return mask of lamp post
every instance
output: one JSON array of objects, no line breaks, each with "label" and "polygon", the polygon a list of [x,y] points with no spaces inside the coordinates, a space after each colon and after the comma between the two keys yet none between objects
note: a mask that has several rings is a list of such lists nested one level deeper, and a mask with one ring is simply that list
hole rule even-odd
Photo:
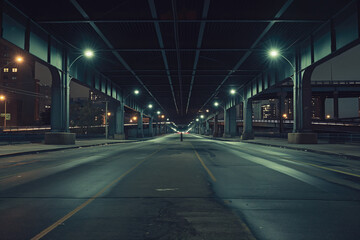
[{"label": "lamp post", "polygon": [[65,126],[61,127],[66,129],[61,129],[66,132],[69,132],[69,110],[70,86],[71,78],[72,80],[70,73],[71,68],[80,58],[84,57],[89,59],[93,57],[94,57],[94,53],[92,50],[88,49],[87,48],[84,52],[77,57],[70,63],[66,69],[65,75],[67,80],[63,86],[63,88],[64,94],[60,94],[66,99],[63,99],[64,104],[65,103],[62,108],[63,108],[63,113],[64,115],[62,121],[65,121]]},{"label": "lamp post", "polygon": [[6,119],[7,121],[6,117],[7,113],[6,104],[6,97],[4,95],[0,95],[0,101],[4,101],[4,120],[3,131],[6,127]]},{"label": "lamp post", "polygon": [[298,113],[297,104],[301,104],[297,102],[300,101],[297,91],[297,74],[295,66],[292,64],[290,60],[283,55],[276,49],[271,49],[269,52],[269,56],[272,58],[276,58],[280,56],[282,58],[290,65],[293,71],[293,77],[291,78],[293,81],[293,128],[292,132],[294,133],[298,132]]}]

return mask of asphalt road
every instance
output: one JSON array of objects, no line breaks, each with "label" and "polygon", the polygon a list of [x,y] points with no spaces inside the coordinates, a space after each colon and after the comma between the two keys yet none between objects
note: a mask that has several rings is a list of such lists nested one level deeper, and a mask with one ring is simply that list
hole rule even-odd
[{"label": "asphalt road", "polygon": [[185,135],[183,143],[179,141],[179,135],[175,134],[148,141],[68,150],[0,159],[0,239],[187,239],[277,239],[360,239],[360,165],[357,161],[306,152],[261,146],[251,144],[214,141],[191,135]]}]

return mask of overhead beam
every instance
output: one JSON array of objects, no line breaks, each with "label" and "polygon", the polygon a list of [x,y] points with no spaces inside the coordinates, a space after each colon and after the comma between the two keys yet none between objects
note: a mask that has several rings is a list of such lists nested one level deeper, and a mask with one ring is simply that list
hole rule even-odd
[{"label": "overhead beam", "polygon": [[183,96],[182,85],[181,66],[181,60],[180,53],[179,48],[180,50],[179,42],[178,23],[177,11],[176,0],[172,0],[172,8],[173,18],[174,34],[176,50],[177,60],[178,76],[179,84],[180,104],[180,114],[182,117],[183,113]]},{"label": "overhead beam", "polygon": [[[176,49],[172,48],[145,48],[127,49],[123,49],[115,48],[113,49],[98,49],[95,51],[100,52],[107,52],[111,51],[126,52],[145,52],[164,51],[177,51]],[[213,48],[215,49],[207,48],[185,48],[187,49],[181,48],[180,51],[187,51],[185,52],[194,51],[202,51],[221,52],[232,52],[236,51],[241,52],[245,52],[251,50],[248,48]],[[250,49],[253,51],[265,51],[262,49]]]},{"label": "overhead beam", "polygon": [[[188,110],[190,102],[192,92],[193,84],[195,79],[195,75],[200,55],[200,49],[202,45],[203,35],[204,35],[206,22],[201,22],[199,32],[197,44],[197,48],[194,61],[192,76],[190,86],[186,109],[186,115],[188,112]],[[202,19],[206,19],[207,17],[210,4],[210,0],[205,0],[204,2],[202,15]]]},{"label": "overhead beam", "polygon": [[[118,52],[114,51],[112,51],[113,54],[124,67],[135,77],[142,86],[149,94],[161,108],[165,111],[165,110],[162,106],[145,85],[142,81],[131,68],[121,56]],[[105,43],[110,49],[114,49],[113,45],[110,42],[97,26],[94,22],[90,21],[89,23],[90,25],[93,29]],[[86,12],[85,11],[79,4],[76,0],[70,0],[70,1],[83,17],[84,19],[88,20],[90,19]]]},{"label": "overhead beam", "polygon": [[[177,112],[179,115],[179,110],[177,104],[171,77],[168,64],[166,53],[164,49],[164,45],[161,31],[160,26],[158,22],[154,22],[154,25],[156,33],[158,40],[159,45],[161,49],[160,49],[165,67],[165,71],[167,72],[168,79],[174,103]],[[157,18],[157,14],[155,5],[154,0],[148,0],[152,17],[155,19]]]},{"label": "overhead beam", "polygon": [[[217,72],[226,71],[230,71],[232,70],[224,69],[215,70],[211,69],[207,70],[202,69],[198,69],[195,71],[200,72]],[[239,69],[237,70],[233,70],[233,72],[261,72],[264,70],[256,69],[252,70],[248,69],[249,70],[243,69]],[[152,72],[158,72],[165,71],[162,69],[157,70],[151,69],[136,69],[133,71]],[[128,72],[128,70],[124,70],[120,69],[119,70],[105,71],[102,72]],[[182,69],[183,73],[184,71],[191,72],[195,70],[193,69]],[[175,72],[178,70],[176,69],[169,69],[170,72],[174,71]]]},{"label": "overhead beam", "polygon": [[[179,23],[203,23],[201,22],[208,23],[324,23],[328,20],[316,19],[311,20],[303,19],[265,19],[261,20],[257,19],[200,19],[196,20],[178,20]],[[47,24],[72,24],[91,23],[89,22],[98,23],[155,23],[153,22],[162,23],[173,23],[173,20],[151,19],[137,19],[109,20],[93,20],[87,19],[89,20],[45,20],[39,21],[36,23]]]},{"label": "overhead beam", "polygon": [[[251,50],[257,46],[257,45],[261,40],[270,30],[273,26],[274,26],[275,22],[270,22],[261,33],[258,37],[253,43],[250,48],[242,57],[236,64],[231,71],[230,71],[211,96],[203,105],[200,109],[200,110],[205,106],[206,106],[211,99],[216,95],[222,86],[229,78],[233,73],[234,71],[238,70],[241,66],[248,58],[251,54],[253,51]],[[293,2],[295,0],[287,0],[287,1],[281,8],[277,13],[274,18],[275,19],[276,19],[280,18]]]}]

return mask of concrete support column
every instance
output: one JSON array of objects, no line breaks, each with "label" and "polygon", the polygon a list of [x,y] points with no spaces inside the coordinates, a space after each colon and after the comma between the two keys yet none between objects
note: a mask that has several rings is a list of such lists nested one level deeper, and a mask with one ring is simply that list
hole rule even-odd
[{"label": "concrete support column", "polygon": [[293,112],[294,120],[293,129],[293,133],[300,132],[310,132],[311,130],[312,103],[311,80],[311,71],[305,71],[303,75],[299,70],[299,62],[297,59],[296,64],[296,70],[294,74],[294,78],[293,80],[294,84],[293,91]]},{"label": "concrete support column", "polygon": [[338,97],[338,93],[336,90],[333,94],[333,104],[334,110],[333,108],[334,114],[334,118],[335,120],[339,119],[339,110]]},{"label": "concrete support column", "polygon": [[69,86],[70,80],[67,76],[66,71],[60,73],[57,69],[50,67],[50,71],[52,76],[52,85],[51,92],[52,90],[51,107],[51,132],[45,133],[45,144],[61,144],[59,145],[68,144],[75,144],[75,133],[70,133],[69,128],[69,101],[70,91]]},{"label": "concrete support column", "polygon": [[210,125],[209,120],[206,120],[205,123],[205,135],[209,136],[210,134]]},{"label": "concrete support column", "polygon": [[121,101],[119,105],[118,105],[114,114],[115,122],[115,130],[114,139],[123,140],[125,139],[124,122],[124,105]]},{"label": "concrete support column", "polygon": [[159,121],[157,121],[157,134],[160,135],[161,135],[161,126]]},{"label": "concrete support column", "polygon": [[218,115],[215,115],[214,118],[213,134],[213,137],[218,137]]},{"label": "concrete support column", "polygon": [[153,125],[153,117],[149,117],[149,136],[152,137],[154,136]]},{"label": "concrete support column", "polygon": [[230,134],[232,137],[237,136],[237,130],[236,113],[236,107],[233,107],[229,109],[229,126],[230,124],[229,128]]},{"label": "concrete support column", "polygon": [[205,126],[206,120],[205,122],[202,118],[202,120],[200,120],[200,122],[201,130],[200,128],[201,133],[199,134],[203,135],[206,135],[206,130]]},{"label": "concrete support column", "polygon": [[241,137],[242,140],[245,140],[254,139],[254,136],[252,124],[252,100],[250,99],[244,99],[243,102],[243,131]]},{"label": "concrete support column", "polygon": [[283,133],[284,131],[284,119],[283,114],[288,114],[286,113],[285,112],[285,108],[286,92],[280,92],[278,95],[278,110],[279,128],[279,133]]},{"label": "concrete support column", "polygon": [[299,70],[299,60],[300,59],[296,58],[296,69],[294,75],[293,102],[294,110],[293,108],[294,119],[293,128],[293,132],[288,134],[288,143],[305,144],[312,144],[317,143],[317,134],[312,132],[311,131],[312,107],[311,76],[313,69],[307,69],[303,74]]},{"label": "concrete support column", "polygon": [[223,137],[231,137],[236,136],[236,108],[234,107],[224,110],[224,132]]},{"label": "concrete support column", "polygon": [[117,107],[115,103],[110,101],[108,107],[108,112],[109,114],[107,118],[108,120],[108,137],[113,139],[116,132],[116,115]]},{"label": "concrete support column", "polygon": [[144,137],[143,124],[143,114],[142,112],[138,112],[138,116],[137,120],[138,118],[137,127],[138,125],[137,132],[137,136],[138,138],[142,138]]},{"label": "concrete support column", "polygon": [[324,96],[320,96],[319,99],[320,116],[319,115],[320,120],[325,120],[325,105],[326,97]]}]

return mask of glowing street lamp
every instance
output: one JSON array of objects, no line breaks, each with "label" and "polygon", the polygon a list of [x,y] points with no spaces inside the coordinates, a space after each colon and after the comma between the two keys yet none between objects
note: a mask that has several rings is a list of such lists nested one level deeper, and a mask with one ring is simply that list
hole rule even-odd
[{"label": "glowing street lamp", "polygon": [[269,56],[274,59],[280,56],[281,57],[289,63],[292,68],[294,72],[294,79],[296,75],[295,74],[296,69],[295,68],[293,64],[283,55],[278,51],[280,50],[274,49],[270,49],[268,53]]},{"label": "glowing street lamp", "polygon": [[69,73],[69,71],[70,69],[74,63],[78,61],[81,57],[91,58],[94,57],[94,53],[91,49],[87,49],[83,52],[84,53],[80,55],[71,62],[67,69]]},{"label": "glowing street lamp", "polygon": [[22,56],[17,56],[19,57],[16,57],[15,61],[19,63],[22,63],[24,60]]},{"label": "glowing street lamp", "polygon": [[157,111],[157,114],[160,115],[162,113],[159,111]]},{"label": "glowing street lamp", "polygon": [[235,89],[231,89],[230,92],[231,95],[235,95],[236,94],[236,90]]},{"label": "glowing street lamp", "polygon": [[6,109],[7,111],[6,106],[6,97],[4,95],[0,95],[0,101],[4,101],[4,127],[3,127],[5,130],[6,126],[6,119],[7,121],[6,116],[7,114]]},{"label": "glowing street lamp", "polygon": [[283,55],[282,55],[278,49],[270,49],[268,53],[269,57],[274,59],[279,57],[279,56],[285,60],[291,67],[293,71],[293,78],[292,76],[293,84],[293,133],[296,133],[298,129],[298,115],[299,117],[297,106],[297,101],[299,101],[298,94],[296,90],[297,83],[296,74],[296,69],[289,59],[288,59]]},{"label": "glowing street lamp", "polygon": [[214,102],[214,106],[217,107],[219,106],[219,103],[218,102]]},{"label": "glowing street lamp", "polygon": [[94,52],[92,50],[88,49],[87,48],[84,52],[84,56],[88,58],[92,58],[94,56]]},{"label": "glowing street lamp", "polygon": [[200,115],[200,118],[203,119],[204,119],[205,116],[204,115]]},{"label": "glowing street lamp", "polygon": [[149,109],[152,109],[153,107],[152,103],[151,105],[150,103],[148,106]]}]

